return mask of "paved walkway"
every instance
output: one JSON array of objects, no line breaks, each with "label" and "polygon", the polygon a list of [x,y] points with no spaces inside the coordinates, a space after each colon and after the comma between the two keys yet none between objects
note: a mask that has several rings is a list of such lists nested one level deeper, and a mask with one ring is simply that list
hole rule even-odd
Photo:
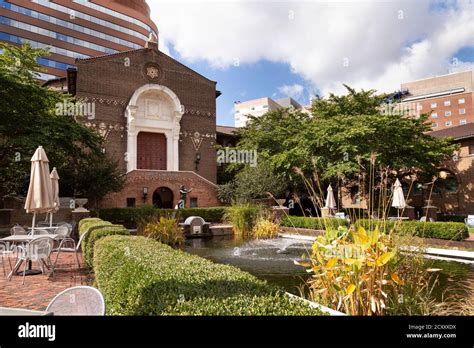
[{"label": "paved walkway", "polygon": [[[22,277],[15,274],[9,282],[3,275],[3,270],[0,264],[0,307],[9,307],[30,309],[37,310],[44,310],[57,293],[69,287],[81,285],[91,285],[92,281],[91,275],[83,269],[78,270],[73,253],[62,253],[59,257],[54,278],[47,273],[38,275],[26,276],[24,285],[22,285]],[[8,274],[9,266],[8,261],[5,259],[5,267]],[[33,270],[40,267],[33,261]],[[56,254],[54,252],[50,258],[54,261]],[[81,265],[83,265],[82,256],[81,259]],[[14,264],[12,259],[12,265]]]}]

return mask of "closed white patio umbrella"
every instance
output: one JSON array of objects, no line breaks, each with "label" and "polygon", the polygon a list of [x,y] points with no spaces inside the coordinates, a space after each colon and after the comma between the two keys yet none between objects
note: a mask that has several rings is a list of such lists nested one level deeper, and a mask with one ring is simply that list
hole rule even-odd
[{"label": "closed white patio umbrella", "polygon": [[53,214],[59,211],[60,204],[59,195],[59,179],[60,179],[57,171],[55,167],[54,167],[50,175],[51,182],[52,188],[52,195],[54,208],[50,211],[50,227],[52,227],[53,218]]},{"label": "closed white patio umbrella", "polygon": [[31,171],[29,187],[25,205],[25,209],[27,213],[33,213],[32,226],[32,231],[33,235],[36,222],[36,214],[49,213],[54,207],[52,192],[52,187],[49,166],[49,161],[42,146],[39,146],[31,159]]},{"label": "closed white patio umbrella", "polygon": [[397,217],[399,217],[399,209],[401,209],[405,208],[406,204],[406,203],[401,183],[400,183],[399,179],[397,179],[394,185],[393,195],[392,202],[392,207],[398,208],[397,209]]},{"label": "closed white patio umbrella", "polygon": [[330,208],[328,209],[332,212],[331,213],[337,208],[335,199],[331,185],[329,185],[327,191],[327,196],[325,202],[325,208]]}]

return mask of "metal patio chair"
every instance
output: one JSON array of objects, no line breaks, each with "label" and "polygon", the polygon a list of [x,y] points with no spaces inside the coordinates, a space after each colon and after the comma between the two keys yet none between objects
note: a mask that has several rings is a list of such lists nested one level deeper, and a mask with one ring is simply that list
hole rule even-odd
[{"label": "metal patio chair", "polygon": [[18,224],[17,224],[11,228],[10,231],[11,235],[26,235],[28,234],[27,230]]},{"label": "metal patio chair", "polygon": [[[64,224],[57,227],[54,233],[58,235],[56,241],[59,245],[52,250],[57,252],[55,260],[52,266],[56,267],[59,255],[62,252],[74,252],[77,263],[78,269],[80,269],[80,263],[78,253],[77,254],[79,243],[77,247],[74,239],[70,237],[72,230],[72,226],[69,224]],[[82,241],[82,238],[79,240]]]},{"label": "metal patio chair", "polygon": [[10,256],[15,254],[15,246],[9,243],[2,241],[0,241],[0,253],[2,264],[2,265],[4,276],[8,275],[7,274],[5,270],[5,257],[6,259],[7,257],[10,268],[11,271],[12,269],[12,265]]},{"label": "metal patio chair", "polygon": [[47,307],[46,312],[53,313],[54,315],[65,316],[82,315],[101,316],[105,315],[105,301],[100,291],[95,288],[87,286],[78,286],[76,287],[69,288],[57,294]]},{"label": "metal patio chair", "polygon": [[54,241],[49,237],[41,237],[31,241],[25,245],[17,246],[17,261],[10,274],[9,279],[10,280],[15,272],[19,269],[22,263],[24,262],[23,279],[22,284],[24,284],[26,272],[27,264],[34,261],[39,263],[42,273],[44,273],[44,265],[47,269],[51,269],[54,278],[54,268],[51,262],[50,257],[51,251],[53,248]]}]

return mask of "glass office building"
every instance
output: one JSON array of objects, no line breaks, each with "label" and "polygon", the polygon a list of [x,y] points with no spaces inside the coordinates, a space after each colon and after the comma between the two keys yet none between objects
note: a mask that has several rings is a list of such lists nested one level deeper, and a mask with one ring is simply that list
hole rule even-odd
[{"label": "glass office building", "polygon": [[74,66],[76,58],[86,58],[135,49],[143,47],[150,34],[154,33],[158,38],[158,31],[157,27],[150,18],[150,10],[145,0],[53,0],[0,0],[0,41],[19,45],[27,41],[34,47],[49,49],[50,55],[39,59],[39,64],[44,68],[39,78],[46,80],[65,77],[67,67]]}]

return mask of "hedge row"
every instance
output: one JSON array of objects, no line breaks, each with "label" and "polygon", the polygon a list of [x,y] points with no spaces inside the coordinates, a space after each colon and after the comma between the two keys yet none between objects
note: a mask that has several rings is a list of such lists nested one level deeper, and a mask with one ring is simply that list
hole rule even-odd
[{"label": "hedge row", "polygon": [[337,228],[340,226],[347,226],[348,224],[347,220],[338,218],[319,218],[309,217],[289,216],[285,216],[280,223],[281,226],[289,227],[304,228],[309,229],[324,230],[327,228]]},{"label": "hedge row", "polygon": [[114,225],[107,221],[102,220],[97,218],[88,218],[80,221],[79,226],[79,235],[84,238],[81,243],[85,264],[92,269],[93,263],[94,244],[101,238],[111,235],[129,235],[128,230],[124,226],[120,225]]},{"label": "hedge row", "polygon": [[[405,221],[398,223],[395,232],[401,234],[408,234],[426,238],[435,238],[449,240],[463,240],[469,237],[468,227],[464,223],[452,222],[426,222],[416,221],[412,221]],[[378,225],[379,229],[387,232],[393,229],[396,223],[395,221],[386,221],[376,220],[360,219],[355,222],[355,227],[362,226],[367,229],[374,228],[375,225]]]},{"label": "hedge row", "polygon": [[138,236],[109,236],[96,242],[93,262],[96,282],[106,301],[107,314],[112,315],[236,315],[322,315],[319,310],[311,308],[301,301],[288,299],[284,291],[232,266],[217,264],[205,259],[170,247],[153,240]]},{"label": "hedge row", "polygon": [[222,222],[225,211],[225,207],[207,208],[187,208],[178,210],[172,209],[159,209],[148,206],[137,208],[115,208],[101,209],[97,212],[99,217],[104,220],[110,221],[114,223],[118,223],[123,224],[129,227],[136,227],[136,223],[142,219],[147,219],[153,217],[169,216],[175,214],[182,221],[191,216],[199,216],[208,222]]}]

